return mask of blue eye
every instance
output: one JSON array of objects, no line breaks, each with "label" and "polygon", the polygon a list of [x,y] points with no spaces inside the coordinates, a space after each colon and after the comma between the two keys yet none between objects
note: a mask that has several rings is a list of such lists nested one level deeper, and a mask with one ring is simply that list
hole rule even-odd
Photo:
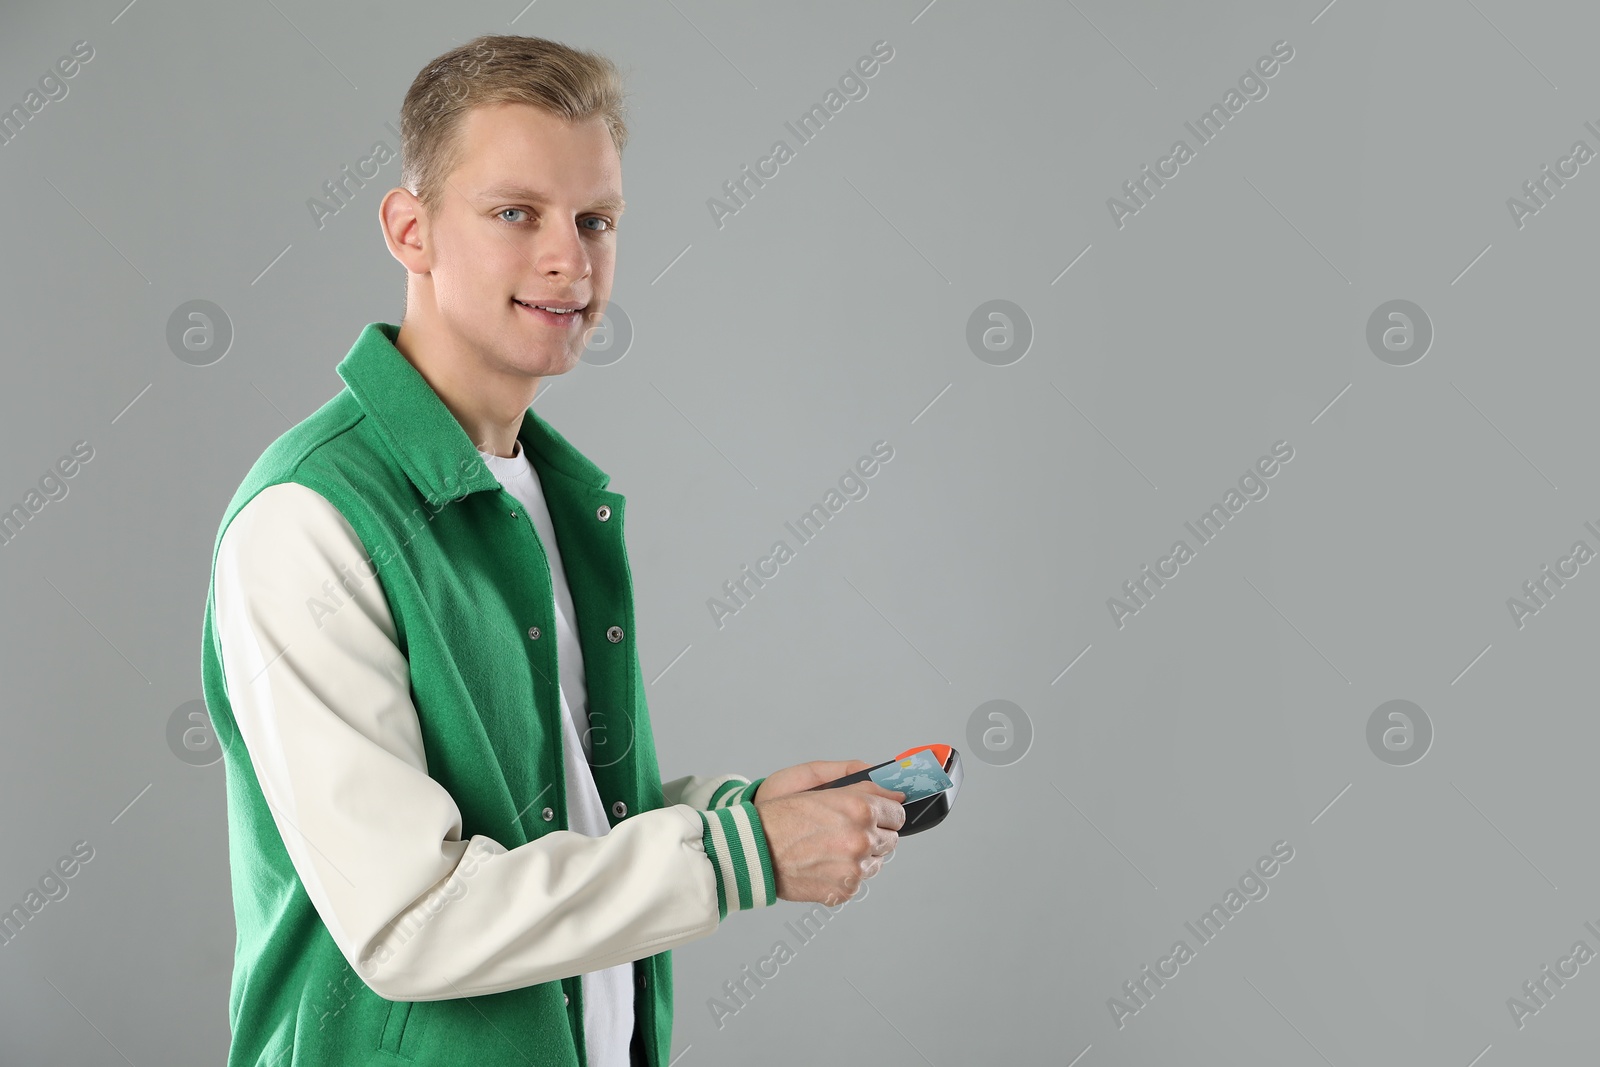
[{"label": "blue eye", "polygon": [[[604,223],[603,227],[588,227],[591,232],[598,233],[614,232],[617,228],[616,223],[610,219],[603,216],[585,216],[580,222],[595,222]],[[525,216],[530,214],[526,209],[516,208],[505,208],[496,213],[496,217],[513,225],[519,225],[527,221],[527,218],[519,219],[509,219],[505,217],[509,212]]]}]

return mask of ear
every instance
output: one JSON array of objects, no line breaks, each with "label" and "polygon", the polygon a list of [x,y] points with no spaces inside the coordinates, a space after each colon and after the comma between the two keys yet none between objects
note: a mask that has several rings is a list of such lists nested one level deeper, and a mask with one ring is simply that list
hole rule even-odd
[{"label": "ear", "polygon": [[410,274],[428,274],[432,265],[431,246],[429,240],[430,221],[425,207],[415,195],[401,187],[395,187],[386,194],[379,206],[380,224],[387,247],[396,260],[402,264]]}]

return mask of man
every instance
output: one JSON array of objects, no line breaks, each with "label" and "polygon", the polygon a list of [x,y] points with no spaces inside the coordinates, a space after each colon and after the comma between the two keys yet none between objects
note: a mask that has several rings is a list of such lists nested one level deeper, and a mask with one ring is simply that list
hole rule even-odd
[{"label": "man", "polygon": [[623,531],[624,497],[607,489],[609,478],[529,407],[541,378],[573,369],[608,302],[615,262],[623,125],[620,78],[606,59],[533,37],[485,36],[437,58],[417,76],[401,109],[402,181],[380,204],[383,237],[409,279],[403,323],[369,323],[337,369],[346,387],[266,449],[237,490],[219,528],[205,618],[203,693],[225,751],[236,940],[229,1064],[512,1064],[667,1067],[672,1027],[671,948],[710,934],[729,913],[789,900],[841,904],[881,867],[904,823],[903,795],[868,783],[807,793],[809,787],[868,766],[863,760],[806,762],[753,781],[729,773],[661,781],[645,698]]}]

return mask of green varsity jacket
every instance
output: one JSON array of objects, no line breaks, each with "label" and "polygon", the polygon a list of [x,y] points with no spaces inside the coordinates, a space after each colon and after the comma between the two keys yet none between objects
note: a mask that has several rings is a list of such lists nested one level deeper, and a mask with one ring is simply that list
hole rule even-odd
[{"label": "green varsity jacket", "polygon": [[218,530],[203,622],[203,697],[223,749],[236,946],[230,1001],[230,1067],[507,1063],[586,1067],[582,974],[633,962],[635,1034],[651,1067],[668,1067],[673,1011],[671,947],[711,934],[730,912],[775,904],[775,880],[750,781],[734,774],[661,780],[642,678],[624,532],[625,497],[607,489],[610,478],[529,408],[518,436],[541,481],[576,615],[594,742],[589,768],[611,826],[601,837],[569,830],[553,590],[546,550],[520,502],[500,484],[450,410],[394,345],[397,325],[369,323],[337,369],[345,388],[266,448],[231,499]]}]

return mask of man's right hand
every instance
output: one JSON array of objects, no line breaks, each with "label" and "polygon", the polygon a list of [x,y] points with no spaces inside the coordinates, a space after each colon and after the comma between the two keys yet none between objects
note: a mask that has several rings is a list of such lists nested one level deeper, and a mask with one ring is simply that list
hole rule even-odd
[{"label": "man's right hand", "polygon": [[897,844],[900,829],[905,822],[904,793],[883,788],[875,782],[863,781],[840,787],[791,793],[756,805],[772,863],[779,899],[837,905],[854,898],[863,880],[874,876]]}]

